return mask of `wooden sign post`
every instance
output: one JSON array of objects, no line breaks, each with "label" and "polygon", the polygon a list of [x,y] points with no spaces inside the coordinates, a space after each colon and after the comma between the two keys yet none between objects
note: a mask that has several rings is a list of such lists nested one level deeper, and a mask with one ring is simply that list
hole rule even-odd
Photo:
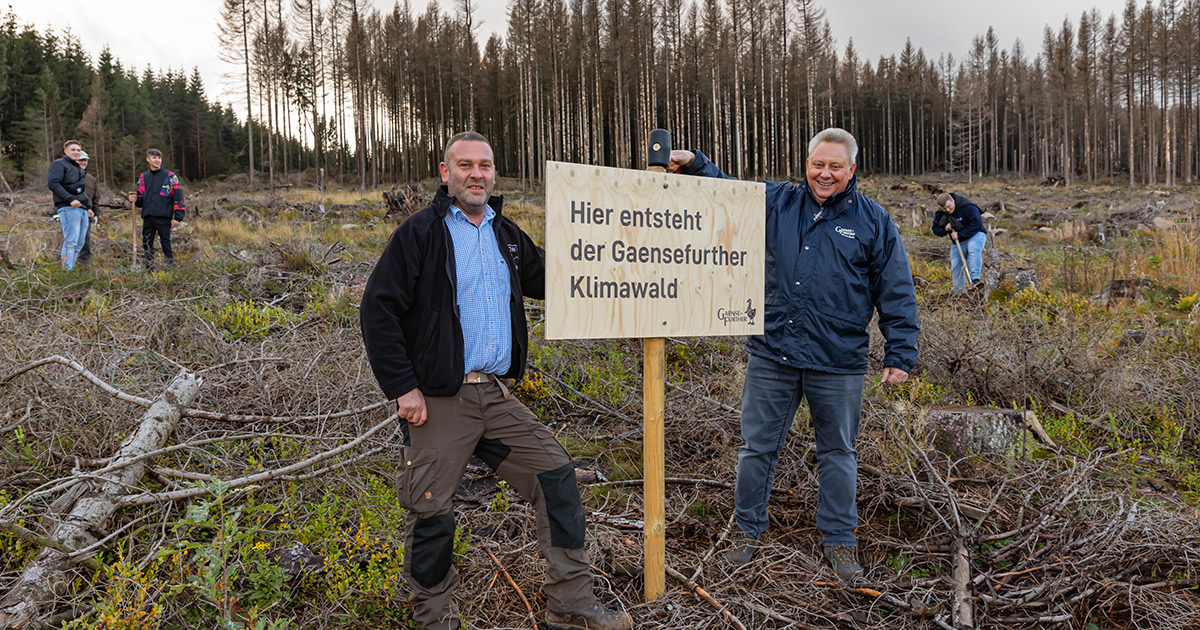
[{"label": "wooden sign post", "polygon": [[669,137],[657,130],[651,137],[651,172],[548,161],[546,171],[547,339],[644,338],[644,458],[645,594],[648,601],[660,597],[665,587],[664,376],[665,341],[667,337],[763,334],[765,243],[765,185],[758,183],[664,173],[670,151]]},{"label": "wooden sign post", "polygon": [[[644,553],[644,594],[647,601],[656,600],[664,593],[665,585],[665,435],[664,427],[665,407],[665,337],[650,337],[644,339],[643,379],[644,415],[643,441]],[[670,136],[665,130],[655,129],[650,136],[647,171],[664,174],[670,162]]]}]

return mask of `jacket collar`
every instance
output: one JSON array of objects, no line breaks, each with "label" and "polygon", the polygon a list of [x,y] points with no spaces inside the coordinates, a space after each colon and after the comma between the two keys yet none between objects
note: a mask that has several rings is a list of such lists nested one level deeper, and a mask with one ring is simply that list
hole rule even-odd
[{"label": "jacket collar", "polygon": [[840,192],[827,199],[824,204],[819,203],[813,195],[806,178],[803,183],[804,192],[808,197],[808,199],[820,209],[826,209],[830,212],[823,218],[832,218],[838,215],[845,207],[844,201],[856,194],[857,182],[857,175],[853,175],[846,188]]},{"label": "jacket collar", "polygon": [[[443,218],[457,199],[449,195],[447,185],[441,184],[437,189],[433,200],[431,204],[439,218]],[[493,196],[489,198],[488,205],[492,208],[496,215],[496,220],[502,216],[503,195],[499,196]]]}]

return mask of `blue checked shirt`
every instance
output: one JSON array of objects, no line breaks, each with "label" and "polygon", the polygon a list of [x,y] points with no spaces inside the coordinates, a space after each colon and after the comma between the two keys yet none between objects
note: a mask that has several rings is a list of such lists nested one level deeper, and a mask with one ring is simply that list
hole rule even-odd
[{"label": "blue checked shirt", "polygon": [[444,217],[452,239],[457,279],[457,303],[459,308],[464,340],[465,373],[475,371],[503,375],[509,370],[512,350],[510,300],[511,287],[508,267],[500,252],[493,225],[496,214],[489,206],[481,223],[478,227],[455,205]]}]

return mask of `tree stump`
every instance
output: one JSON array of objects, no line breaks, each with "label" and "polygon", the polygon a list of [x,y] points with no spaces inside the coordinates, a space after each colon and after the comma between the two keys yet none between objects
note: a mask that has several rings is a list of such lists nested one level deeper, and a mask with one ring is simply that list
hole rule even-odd
[{"label": "tree stump", "polygon": [[934,445],[939,450],[953,459],[960,459],[971,455],[999,456],[1009,460],[1023,459],[1031,453],[1038,443],[1054,447],[1052,439],[1047,435],[1034,413],[1027,410],[1015,410],[968,406],[932,407],[925,415],[925,421],[933,432]]}]

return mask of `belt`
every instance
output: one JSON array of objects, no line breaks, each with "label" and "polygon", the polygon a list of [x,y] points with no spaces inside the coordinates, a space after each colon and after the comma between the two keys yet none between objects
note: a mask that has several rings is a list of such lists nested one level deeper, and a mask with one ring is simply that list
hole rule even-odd
[{"label": "belt", "polygon": [[464,384],[476,384],[489,382],[494,379],[494,375],[477,371],[472,371],[465,374],[463,381]]},{"label": "belt", "polygon": [[464,375],[463,384],[481,384],[495,382],[501,390],[505,399],[509,398],[511,388],[515,386],[515,382],[511,379],[503,379],[494,374],[480,372],[478,371],[471,371]]}]

